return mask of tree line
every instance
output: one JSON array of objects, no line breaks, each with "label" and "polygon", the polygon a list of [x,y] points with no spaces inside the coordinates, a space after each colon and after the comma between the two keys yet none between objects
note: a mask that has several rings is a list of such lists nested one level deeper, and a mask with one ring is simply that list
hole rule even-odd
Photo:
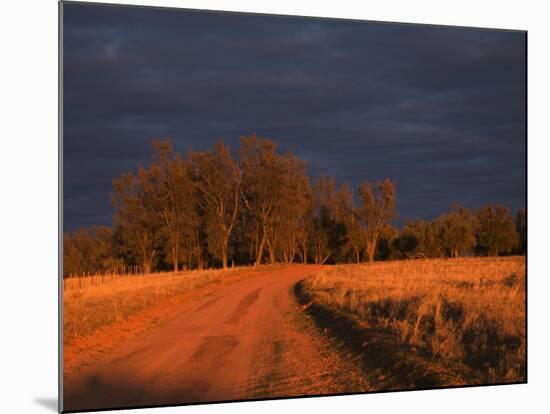
[{"label": "tree line", "polygon": [[526,249],[526,216],[522,208],[514,219],[509,209],[493,204],[474,210],[458,206],[431,221],[407,221],[401,230],[391,224],[396,217],[396,184],[390,179],[373,182],[365,181],[357,188],[352,189],[346,181],[337,188],[334,177],[321,176],[313,182],[308,177],[305,163],[291,152],[280,153],[273,141],[252,135],[241,139],[237,160],[232,156],[230,148],[220,140],[213,149],[201,152],[189,151],[185,156],[174,151],[171,141],[153,140],[154,156],[149,165],[124,174],[113,180],[112,204],[115,210],[112,227],[100,226],[64,234],[64,274],[116,272],[120,269],[136,269],[145,273],[162,270],[196,269],[267,263],[308,263],[327,264],[425,257],[454,257],[474,255],[524,254]]}]

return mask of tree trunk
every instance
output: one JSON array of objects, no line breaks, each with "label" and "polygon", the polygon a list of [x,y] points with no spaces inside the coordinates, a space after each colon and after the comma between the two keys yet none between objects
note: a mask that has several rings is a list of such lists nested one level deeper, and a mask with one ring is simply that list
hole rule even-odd
[{"label": "tree trunk", "polygon": [[275,252],[273,247],[270,241],[268,240],[267,239],[268,253],[269,251],[270,262],[271,264],[275,264]]},{"label": "tree trunk", "polygon": [[176,248],[172,248],[172,254],[173,270],[174,272],[178,272],[179,268],[178,263],[178,253]]},{"label": "tree trunk", "polygon": [[230,231],[224,230],[224,236],[221,242],[222,243],[221,247],[222,257],[222,267],[224,270],[227,269],[228,265],[228,247]]},{"label": "tree trunk", "polygon": [[258,248],[255,265],[260,265],[263,253],[264,246],[266,241],[265,228],[264,229],[262,232],[262,235],[259,247]]},{"label": "tree trunk", "polygon": [[288,263],[293,263],[296,255],[296,251],[294,250],[292,250],[289,257]]},{"label": "tree trunk", "polygon": [[358,249],[355,245],[354,250],[355,250],[356,262],[358,265],[360,262],[360,254]]},{"label": "tree trunk", "polygon": [[373,262],[374,260],[376,249],[376,242],[374,241],[372,241],[367,244],[367,253],[369,262]]},{"label": "tree trunk", "polygon": [[224,270],[227,269],[227,243],[224,243],[222,247],[222,267]]}]

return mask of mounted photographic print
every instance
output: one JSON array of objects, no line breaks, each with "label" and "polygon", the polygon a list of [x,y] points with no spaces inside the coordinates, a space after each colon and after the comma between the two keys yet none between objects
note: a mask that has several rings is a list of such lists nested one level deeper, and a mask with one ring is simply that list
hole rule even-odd
[{"label": "mounted photographic print", "polygon": [[60,172],[62,224],[60,230],[60,404],[63,412],[149,407],[501,384],[526,383],[526,32],[520,31],[89,3],[60,2]]}]

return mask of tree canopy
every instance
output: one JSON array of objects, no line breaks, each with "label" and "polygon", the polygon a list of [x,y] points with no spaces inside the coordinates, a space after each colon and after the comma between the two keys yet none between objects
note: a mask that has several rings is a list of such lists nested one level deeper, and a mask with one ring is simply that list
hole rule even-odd
[{"label": "tree canopy", "polygon": [[96,226],[89,230],[85,228],[64,235],[64,275],[103,272],[115,272],[129,268],[146,273],[159,270],[173,270],[269,263],[357,263],[365,261],[427,257],[456,257],[476,254],[493,255],[517,253],[523,254],[526,250],[526,212],[522,208],[514,218],[507,207],[491,204],[477,210],[456,206],[431,221],[407,220],[401,230],[393,226],[393,222],[397,216],[396,183],[390,179],[375,181],[364,180],[356,189],[343,181],[338,188],[334,177],[321,176],[312,181],[308,175],[306,163],[291,152],[281,153],[273,141],[253,135],[242,138],[235,158],[230,148],[221,141],[212,149],[198,152],[189,151],[185,156],[175,151],[169,140],[152,141],[153,154],[150,164],[125,173],[113,180],[112,204],[115,210],[112,227]]}]

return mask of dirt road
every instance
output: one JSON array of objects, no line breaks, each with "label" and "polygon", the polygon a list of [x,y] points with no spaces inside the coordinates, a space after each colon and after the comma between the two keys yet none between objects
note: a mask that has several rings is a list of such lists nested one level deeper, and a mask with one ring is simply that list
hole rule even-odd
[{"label": "dirt road", "polygon": [[127,344],[98,362],[68,376],[64,381],[64,410],[81,410],[130,406],[143,406],[250,399],[279,396],[366,391],[367,386],[352,361],[344,361],[331,350],[327,339],[314,330],[311,322],[299,311],[292,293],[293,286],[316,269],[312,266],[294,266],[289,268],[271,271],[261,276],[239,282],[221,289],[215,295],[205,298],[191,310],[183,313],[135,343]]}]

